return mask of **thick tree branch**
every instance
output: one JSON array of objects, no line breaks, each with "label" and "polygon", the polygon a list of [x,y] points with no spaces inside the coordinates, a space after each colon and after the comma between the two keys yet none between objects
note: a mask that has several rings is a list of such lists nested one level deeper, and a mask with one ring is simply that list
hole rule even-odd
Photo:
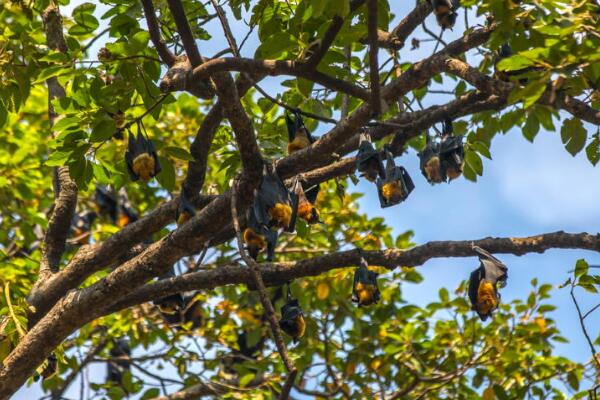
[{"label": "thick tree branch", "polygon": [[430,1],[422,1],[404,18],[400,22],[390,33],[379,31],[378,43],[381,48],[389,48],[395,50],[399,50],[404,47],[407,38],[425,19],[432,11],[432,9]]},{"label": "thick tree branch", "polygon": [[[42,249],[42,257],[38,282],[42,282],[58,271],[61,258],[65,248],[66,239],[69,233],[70,226],[77,204],[77,186],[70,176],[68,166],[55,169],[54,176],[55,202],[44,239],[44,245]],[[48,48],[67,54],[68,49],[64,38],[62,20],[58,7],[52,5],[47,8],[42,15]],[[64,89],[59,83],[56,77],[47,79],[48,93],[48,110],[52,126],[57,116],[51,102],[66,95]]]},{"label": "thick tree branch", "polygon": [[327,88],[337,91],[347,93],[355,97],[365,100],[369,100],[369,93],[365,90],[353,84],[317,71],[306,69],[305,63],[287,60],[260,60],[245,58],[229,57],[212,59],[195,68],[191,80],[207,78],[217,72],[232,71],[245,72],[253,75],[260,74],[275,76],[280,75],[287,75],[299,77],[310,80]]},{"label": "thick tree branch", "polygon": [[151,40],[161,60],[170,68],[175,62],[176,58],[173,54],[167,47],[161,36],[159,24],[155,12],[152,0],[141,0]]},{"label": "thick tree branch", "polygon": [[[520,256],[530,253],[542,253],[550,249],[580,249],[600,252],[600,234],[593,235],[585,233],[573,234],[562,232],[556,232],[527,237],[487,238],[469,241],[439,241],[431,242],[409,249],[392,249],[380,251],[363,251],[364,256],[370,265],[376,265],[391,269],[401,266],[420,266],[432,258],[469,257],[477,255],[472,249],[473,245],[483,248],[492,253],[506,253]],[[237,265],[229,265],[206,271],[192,273],[149,284],[139,288],[105,311],[109,313],[170,295],[174,293],[195,290],[207,290],[226,285],[239,284],[253,285],[252,277],[248,269]],[[358,250],[348,250],[298,261],[260,264],[261,274],[266,286],[277,286],[294,279],[310,276],[316,276],[334,269],[352,267],[359,264],[361,255]]]}]

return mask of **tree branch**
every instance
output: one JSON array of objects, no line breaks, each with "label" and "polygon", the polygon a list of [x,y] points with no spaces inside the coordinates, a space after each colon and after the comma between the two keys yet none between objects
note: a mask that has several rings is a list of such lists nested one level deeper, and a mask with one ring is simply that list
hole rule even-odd
[{"label": "tree branch", "polygon": [[[471,257],[476,255],[472,249],[473,245],[481,247],[492,253],[505,253],[520,256],[530,253],[542,253],[550,249],[581,249],[600,252],[600,234],[593,235],[585,233],[572,234],[563,231],[526,237],[486,238],[477,240],[457,241],[435,241],[408,249],[391,249],[380,251],[363,251],[364,257],[370,265],[376,265],[391,269],[401,266],[419,266],[433,258],[462,257]],[[105,313],[110,313],[139,304],[180,292],[196,290],[207,290],[226,285],[245,284],[250,286],[253,282],[248,269],[237,265],[226,265],[212,270],[196,272],[152,283],[139,288],[106,310]],[[319,275],[334,269],[353,267],[360,263],[361,253],[357,250],[348,250],[297,261],[260,264],[262,277],[266,286],[277,286],[294,279]]]},{"label": "tree branch", "polygon": [[378,116],[381,112],[380,84],[379,79],[378,54],[377,31],[377,17],[378,15],[377,0],[368,0],[368,18],[367,23],[368,27],[369,49],[369,61],[370,83],[371,96],[370,101],[374,116]]},{"label": "tree branch", "polygon": [[404,18],[400,22],[391,32],[387,32],[379,31],[378,36],[378,45],[383,48],[389,48],[397,51],[403,48],[408,37],[426,18],[432,11],[431,3],[428,1],[421,2]]},{"label": "tree branch", "polygon": [[[44,239],[38,282],[42,282],[58,271],[61,258],[65,248],[66,239],[69,233],[70,226],[77,204],[77,186],[70,176],[68,167],[64,166],[54,170],[55,202]],[[67,54],[68,49],[64,38],[62,20],[58,6],[50,5],[42,15],[48,48]],[[56,115],[52,104],[52,100],[64,97],[66,93],[55,76],[47,80],[48,92],[48,109],[51,125],[53,125]]]},{"label": "tree branch", "polygon": [[173,54],[167,47],[161,36],[159,24],[155,12],[152,0],[141,0],[151,40],[161,60],[170,68],[175,62],[176,58]]},{"label": "tree branch", "polygon": [[187,18],[182,4],[180,0],[167,0],[168,5],[174,20],[184,48],[192,68],[202,64],[203,60],[196,44]]},{"label": "tree branch", "polygon": [[[335,14],[328,29],[314,51],[305,64],[307,70],[314,70],[325,55],[332,44],[343,25],[345,18]],[[350,11],[349,15],[352,15],[366,0],[351,0],[350,5]]]}]

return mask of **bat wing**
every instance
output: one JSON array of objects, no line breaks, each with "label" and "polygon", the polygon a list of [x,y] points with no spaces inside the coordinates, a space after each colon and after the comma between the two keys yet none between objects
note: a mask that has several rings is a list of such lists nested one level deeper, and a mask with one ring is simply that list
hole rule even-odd
[{"label": "bat wing", "polygon": [[278,238],[278,234],[276,231],[272,231],[266,228],[264,228],[265,230],[264,235],[267,242],[267,261],[272,262],[274,258],[275,253],[275,249],[277,242]]},{"label": "bat wing", "polygon": [[482,271],[481,267],[479,267],[472,272],[471,272],[469,280],[468,293],[469,298],[474,310],[477,303],[477,297],[480,280],[482,279]]},{"label": "bat wing", "polygon": [[298,213],[299,196],[295,193],[289,193],[290,202],[292,211],[292,213],[289,226],[286,228],[286,232],[294,232]]},{"label": "bat wing", "polygon": [[400,170],[401,179],[404,184],[406,191],[406,196],[407,196],[413,191],[415,187],[414,183],[412,179],[405,168],[404,167],[400,167],[399,166]]},{"label": "bat wing", "polygon": [[320,190],[320,184],[317,184],[305,191],[305,195],[307,199],[311,204],[315,204]]}]

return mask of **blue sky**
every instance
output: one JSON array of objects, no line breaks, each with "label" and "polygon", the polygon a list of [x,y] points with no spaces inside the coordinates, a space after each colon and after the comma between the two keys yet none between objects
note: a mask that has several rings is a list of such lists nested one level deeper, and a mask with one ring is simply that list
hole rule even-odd
[{"label": "blue sky", "polygon": [[[497,135],[493,140],[491,149],[493,160],[484,159],[484,173],[475,184],[462,178],[449,184],[430,186],[420,173],[416,153],[410,150],[396,161],[406,167],[414,180],[416,188],[406,202],[394,207],[381,210],[374,186],[362,180],[356,189],[366,194],[360,201],[361,209],[371,216],[383,216],[397,235],[411,228],[415,233],[413,241],[420,244],[433,240],[460,240],[477,239],[489,236],[525,236],[556,231],[596,233],[600,216],[600,169],[592,167],[583,153],[575,157],[568,154],[562,145],[559,133],[540,131],[533,144],[526,141],[517,128],[504,135]],[[600,264],[600,254],[578,250],[552,250],[542,254],[530,254],[520,257],[509,255],[498,255],[509,267],[509,282],[502,292],[504,301],[526,297],[531,287],[529,282],[536,276],[541,283],[550,283],[555,286],[566,280],[577,259],[584,258],[591,264]],[[405,284],[403,295],[419,305],[436,299],[439,287],[456,288],[478,264],[475,258],[433,260],[419,268],[425,279],[420,285]],[[557,345],[557,352],[577,361],[589,361],[590,353],[581,331],[576,313],[567,289],[554,289],[551,302],[559,308],[552,314],[560,330],[570,343]],[[228,46],[216,20],[208,24],[207,29],[214,36],[210,41],[199,43],[202,54],[211,55]],[[431,54],[433,43],[427,42],[418,50],[410,52],[408,45],[401,53],[401,57],[416,60]],[[391,26],[407,13],[413,2],[393,2],[392,10],[397,16]],[[280,91],[281,78],[266,78],[260,85],[272,94]],[[600,311],[586,320],[589,331],[593,338],[597,337],[600,324]],[[14,397],[22,400],[41,397],[37,384],[28,389],[23,389]],[[598,303],[598,297],[579,291],[581,302],[584,311]],[[103,381],[105,372],[104,366],[96,364],[90,370],[92,381]],[[459,36],[464,30],[462,14],[453,32],[447,32],[443,37],[449,41]],[[255,32],[250,38],[242,53],[251,57],[258,43]],[[242,23],[231,25],[236,38],[244,37],[248,28]],[[71,398],[77,398],[79,389],[77,381],[68,393]],[[440,32],[431,16],[426,22],[435,33]],[[101,39],[92,49],[90,59],[94,58],[98,48],[104,43]],[[438,96],[427,105],[447,101],[447,97]],[[320,125],[317,134],[325,132],[328,127]],[[418,30],[414,35],[419,38],[428,38]],[[63,10],[63,14],[70,15],[71,6]],[[595,128],[588,125],[588,134]]]}]

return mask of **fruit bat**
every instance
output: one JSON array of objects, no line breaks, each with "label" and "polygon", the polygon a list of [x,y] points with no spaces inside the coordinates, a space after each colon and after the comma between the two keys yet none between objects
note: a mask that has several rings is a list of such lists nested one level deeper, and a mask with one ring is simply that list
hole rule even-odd
[{"label": "fruit bat", "polygon": [[476,311],[482,321],[486,320],[498,306],[500,299],[500,295],[496,289],[506,286],[507,274],[508,269],[506,265],[486,251],[474,245],[473,250],[477,252],[480,260],[480,266],[470,274],[468,293],[472,306],[472,310]]},{"label": "fruit bat", "polygon": [[301,150],[309,146],[316,141],[315,139],[310,133],[304,124],[299,111],[295,111],[293,120],[286,112],[285,116],[288,133],[288,140],[289,142],[287,148],[288,154],[291,154],[296,151]]},{"label": "fruit bat", "polygon": [[[122,382],[123,374],[130,369],[130,361],[125,359],[123,360],[112,360],[107,363],[107,382],[113,382],[119,384]],[[126,357],[131,356],[131,351],[128,340],[123,337],[113,343],[113,346],[109,353],[111,358]]]},{"label": "fruit bat", "polygon": [[422,173],[429,183],[434,184],[443,182],[446,179],[441,166],[440,155],[440,143],[434,140],[426,133],[426,147],[419,153],[420,163],[420,168]]},{"label": "fruit bat", "polygon": [[[183,297],[180,293],[177,293],[172,295],[164,297],[160,299],[153,302],[159,309],[163,316],[169,315],[174,316],[180,315],[182,310],[185,308],[185,301]],[[169,271],[161,277],[159,280],[175,277],[175,272],[172,266]]]},{"label": "fruit bat", "polygon": [[99,214],[104,216],[108,216],[113,223],[117,223],[118,211],[118,202],[116,196],[105,187],[100,185],[97,185],[95,190],[93,199],[96,207]]},{"label": "fruit bat", "polygon": [[75,214],[72,219],[70,228],[72,239],[75,243],[82,245],[87,244],[89,241],[91,230],[91,226],[93,222],[97,217],[97,213],[93,211],[91,211],[81,214]]},{"label": "fruit bat", "polygon": [[131,223],[136,221],[139,217],[137,213],[129,206],[125,204],[119,204],[119,213],[117,222],[117,226],[121,228]]},{"label": "fruit bat", "polygon": [[318,209],[315,206],[316,199],[320,188],[318,184],[305,192],[303,186],[298,177],[296,177],[292,185],[292,191],[298,198],[298,216],[303,219],[309,224],[315,224],[320,222]]},{"label": "fruit bat", "polygon": [[298,208],[298,196],[287,189],[281,179],[277,174],[273,167],[269,165],[265,165],[262,180],[253,205],[254,213],[258,224],[267,226],[268,228],[283,229],[288,232],[294,232]]},{"label": "fruit bat", "polygon": [[125,159],[130,177],[132,181],[136,181],[141,178],[144,181],[148,181],[159,173],[161,169],[157,154],[153,143],[139,132],[138,133],[136,139],[131,131],[129,134],[128,148],[125,154]]},{"label": "fruit bat", "polygon": [[361,132],[359,142],[359,147],[356,159],[357,165],[357,169],[361,174],[362,177],[364,177],[371,182],[375,182],[378,175],[381,179],[385,179],[385,171],[382,158],[380,154],[373,146],[370,136],[367,132]]},{"label": "fruit bat", "polygon": [[176,220],[179,227],[186,222],[195,215],[195,209],[185,194],[186,193],[182,190],[180,194],[178,207],[177,209]]},{"label": "fruit bat", "polygon": [[444,128],[443,135],[440,146],[440,153],[441,167],[444,176],[451,180],[453,180],[461,176],[464,168],[464,148],[461,136],[453,136],[452,122],[449,118],[444,121]]},{"label": "fruit bat", "polygon": [[297,299],[293,298],[288,291],[288,297],[286,302],[281,309],[281,318],[279,322],[279,325],[282,330],[292,337],[294,343],[297,343],[299,338],[303,336],[305,332],[305,321],[303,312],[299,304]]},{"label": "fruit bat", "polygon": [[248,210],[247,225],[243,233],[243,240],[246,246],[246,249],[251,257],[256,261],[260,252],[266,249],[267,251],[267,261],[273,261],[275,248],[278,237],[277,231],[272,231],[264,224],[258,222],[255,212],[254,207],[253,207]]},{"label": "fruit bat", "polygon": [[368,265],[365,259],[361,257],[361,261],[359,266],[355,272],[354,276],[352,297],[352,301],[358,303],[358,306],[368,306],[377,303],[380,299],[380,293],[377,282],[377,278],[378,274],[374,271],[369,270]]},{"label": "fruit bat", "polygon": [[184,323],[186,324],[191,322],[191,329],[193,330],[199,328],[202,324],[204,320],[204,315],[201,301],[195,298],[195,296],[189,296],[185,298],[185,302],[186,306],[183,312],[184,313],[183,318]]},{"label": "fruit bat", "polygon": [[382,208],[390,207],[405,200],[414,188],[414,184],[407,171],[402,167],[396,167],[393,156],[388,147],[385,150],[387,160],[384,179],[377,178],[377,185],[380,202]]},{"label": "fruit bat", "polygon": [[456,21],[458,15],[456,11],[460,5],[460,0],[431,0],[432,7],[438,23],[441,28],[446,29],[452,29]]}]

